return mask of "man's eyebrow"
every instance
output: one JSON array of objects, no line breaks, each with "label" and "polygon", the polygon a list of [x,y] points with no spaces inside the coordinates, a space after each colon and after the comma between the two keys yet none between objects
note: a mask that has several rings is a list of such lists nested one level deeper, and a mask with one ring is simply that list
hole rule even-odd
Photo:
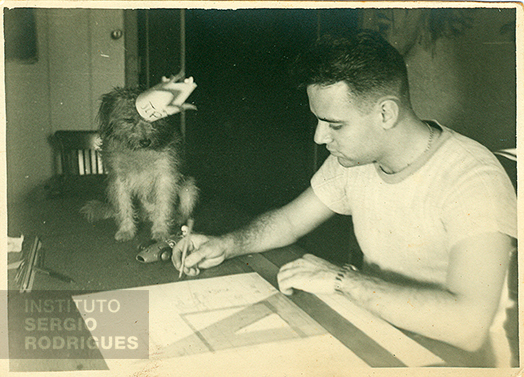
[{"label": "man's eyebrow", "polygon": [[343,121],[342,120],[332,119],[317,117],[318,120],[329,123],[343,123]]}]

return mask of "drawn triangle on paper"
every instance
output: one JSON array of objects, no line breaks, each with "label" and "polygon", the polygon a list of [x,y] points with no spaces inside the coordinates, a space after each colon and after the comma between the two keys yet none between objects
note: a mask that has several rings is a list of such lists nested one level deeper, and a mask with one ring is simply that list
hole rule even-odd
[{"label": "drawn triangle on paper", "polygon": [[[206,352],[213,352],[221,350],[285,340],[303,338],[323,334],[327,331],[312,319],[297,306],[286,298],[280,292],[264,300],[246,307],[230,316],[225,318],[174,343],[157,352],[154,356],[163,358],[184,356]],[[180,314],[187,323],[194,328],[189,319],[194,313]],[[268,322],[273,326],[267,329]],[[266,319],[277,315],[278,319],[272,318]],[[277,322],[278,326],[274,327]]]},{"label": "drawn triangle on paper", "polygon": [[237,307],[231,308],[220,309],[204,312],[198,312],[184,315],[186,321],[194,330],[199,331],[212,325],[224,319],[234,315],[241,310],[245,309],[246,305],[241,307]]},{"label": "drawn triangle on paper", "polygon": [[252,332],[284,328],[289,327],[289,324],[282,319],[278,314],[274,313],[269,315],[266,317],[258,321],[251,324],[236,331],[236,334],[246,334]]}]

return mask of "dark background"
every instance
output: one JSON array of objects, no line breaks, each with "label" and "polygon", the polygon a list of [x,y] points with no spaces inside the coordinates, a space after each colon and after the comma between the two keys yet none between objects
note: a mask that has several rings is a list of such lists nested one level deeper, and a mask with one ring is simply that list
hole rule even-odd
[{"label": "dark background", "polygon": [[[218,201],[229,207],[235,207],[251,216],[288,203],[308,187],[310,179],[327,154],[324,147],[316,148],[313,141],[315,121],[309,110],[306,93],[293,85],[289,73],[291,62],[320,34],[342,34],[350,32],[357,27],[358,11],[350,9],[295,10],[287,9],[229,10],[185,10],[186,40],[186,77],[193,76],[198,86],[188,100],[199,108],[197,112],[186,112],[187,170],[197,179],[204,205],[209,200]],[[162,77],[177,73],[180,68],[180,10],[174,9],[141,10],[138,15],[139,34],[139,52],[141,56],[140,85],[147,87],[159,82]],[[303,240],[302,244],[318,255],[346,263],[348,256],[347,249],[352,237],[349,218],[336,217]],[[356,242],[350,242],[355,249]]]}]

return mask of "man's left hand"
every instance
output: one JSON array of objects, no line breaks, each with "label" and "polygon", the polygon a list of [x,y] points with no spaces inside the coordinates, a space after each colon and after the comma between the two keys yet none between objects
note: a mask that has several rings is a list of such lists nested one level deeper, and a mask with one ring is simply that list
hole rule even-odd
[{"label": "man's left hand", "polygon": [[330,294],[335,292],[334,288],[336,277],[341,269],[337,266],[310,254],[306,254],[302,257],[281,267],[277,277],[281,292],[290,296],[293,292],[293,288],[298,289],[312,293],[326,293]]}]

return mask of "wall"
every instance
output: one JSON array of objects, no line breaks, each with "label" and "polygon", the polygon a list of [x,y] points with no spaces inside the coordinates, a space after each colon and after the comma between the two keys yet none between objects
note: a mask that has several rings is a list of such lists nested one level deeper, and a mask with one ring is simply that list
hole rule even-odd
[{"label": "wall", "polygon": [[96,129],[95,120],[98,96],[115,86],[124,84],[125,67],[124,62],[124,38],[111,39],[111,31],[118,29],[123,30],[123,10],[59,9],[35,9],[38,50],[38,61],[33,64],[24,64],[18,61],[7,61],[5,69],[7,131],[7,183],[8,203],[16,203],[29,199],[37,199],[43,196],[42,184],[53,175],[53,159],[49,138],[55,130],[82,129]]},{"label": "wall", "polygon": [[48,38],[48,20],[46,12],[36,12],[36,18],[38,59],[36,63],[28,65],[15,61],[7,61],[5,67],[6,103],[6,119],[7,183],[8,202],[19,201],[36,185],[51,175],[52,167],[51,152],[46,137],[52,132],[50,114],[49,75],[47,42]]},{"label": "wall", "polygon": [[516,99],[515,44],[512,33],[501,32],[504,26],[515,20],[515,9],[499,9],[474,9],[472,26],[461,36],[454,39],[442,39],[438,41],[435,50],[425,50],[418,44],[406,56],[411,83],[413,105],[417,113],[424,119],[436,119],[447,126],[477,140],[492,150],[516,147]]}]

